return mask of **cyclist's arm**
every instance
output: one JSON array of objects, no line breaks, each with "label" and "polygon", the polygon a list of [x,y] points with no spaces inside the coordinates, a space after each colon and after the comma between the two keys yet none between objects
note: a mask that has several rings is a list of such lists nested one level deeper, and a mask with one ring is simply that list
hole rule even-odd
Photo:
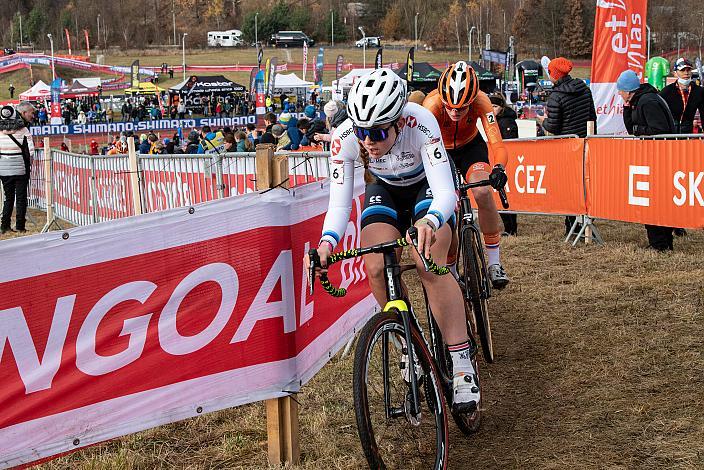
[{"label": "cyclist's arm", "polygon": [[328,209],[323,226],[321,241],[328,241],[335,248],[344,234],[349,220],[352,204],[354,184],[354,162],[359,154],[359,145],[354,135],[347,131],[351,130],[351,121],[346,121],[336,129],[331,138],[330,175],[330,192]]},{"label": "cyclist's arm", "polygon": [[498,164],[505,168],[508,161],[508,153],[502,139],[500,127],[499,127],[490,102],[486,96],[479,96],[477,99],[478,105],[480,105],[479,114],[487,137],[488,143],[492,150],[495,159],[494,164]]},{"label": "cyclist's arm", "polygon": [[[440,128],[435,118],[430,111],[421,108],[423,111],[416,111],[419,125],[415,129],[419,136],[420,149],[427,180],[433,196],[431,204],[425,217],[433,223],[439,229],[453,215],[457,201],[457,197],[454,185],[454,180],[448,155],[443,143]],[[420,131],[421,125],[428,130],[427,134]]]}]

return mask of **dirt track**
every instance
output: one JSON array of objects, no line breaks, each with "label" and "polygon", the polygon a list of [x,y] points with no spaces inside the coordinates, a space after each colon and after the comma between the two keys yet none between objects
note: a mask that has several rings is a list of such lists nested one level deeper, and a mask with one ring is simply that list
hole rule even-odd
[{"label": "dirt track", "polygon": [[[483,367],[485,412],[482,431],[472,438],[464,438],[451,422],[451,468],[615,468],[704,468],[704,246],[704,231],[693,233],[684,240],[677,239],[675,254],[657,254],[638,248],[646,243],[644,229],[638,225],[599,223],[608,245],[571,248],[561,242],[561,219],[519,217],[520,236],[504,242],[505,263],[513,280],[509,288],[492,299],[494,340],[499,358],[495,364]],[[166,426],[89,449],[47,464],[45,468],[239,468],[256,469],[266,467],[266,437],[263,405],[255,404]],[[302,465],[296,468],[317,469],[366,467],[356,432],[351,395],[351,359],[335,359],[300,393]]]}]

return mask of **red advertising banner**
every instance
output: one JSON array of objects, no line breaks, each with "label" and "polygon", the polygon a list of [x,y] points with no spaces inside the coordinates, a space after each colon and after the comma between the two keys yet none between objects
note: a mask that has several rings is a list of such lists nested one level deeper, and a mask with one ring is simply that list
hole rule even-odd
[{"label": "red advertising banner", "polygon": [[627,69],[633,70],[642,78],[647,56],[646,32],[647,0],[597,0],[593,45],[591,77],[591,86],[597,113],[598,134],[622,134],[626,132],[623,123],[623,103],[617,92],[615,85],[618,76]]},{"label": "red advertising banner", "polygon": [[[197,206],[193,212],[179,209],[73,229],[66,238],[59,232],[6,241],[0,247],[0,255],[6,264],[0,284],[0,398],[5,410],[0,418],[0,463],[2,467],[19,465],[150,427],[233,406],[286,395],[287,391],[296,391],[316,373],[370,315],[376,303],[369,292],[362,260],[349,260],[331,270],[331,282],[350,288],[347,296],[339,299],[324,295],[309,296],[302,261],[305,252],[317,243],[327,205],[327,190],[314,185],[297,189],[295,197],[284,190],[221,200]],[[359,245],[362,185],[360,177],[350,223],[341,243],[343,250]]]},{"label": "red advertising banner", "polygon": [[638,223],[685,228],[704,228],[704,165],[701,160],[704,153],[704,140],[698,139],[675,141],[624,139],[588,139],[586,164],[587,176],[588,214],[592,217]]},{"label": "red advertising banner", "polygon": [[[509,211],[554,214],[585,214],[586,208],[583,186],[583,163],[584,139],[571,138],[565,139],[527,141],[504,141],[509,157],[506,169],[508,180],[506,191],[510,206]],[[495,193],[497,208],[502,209],[498,193]]]}]

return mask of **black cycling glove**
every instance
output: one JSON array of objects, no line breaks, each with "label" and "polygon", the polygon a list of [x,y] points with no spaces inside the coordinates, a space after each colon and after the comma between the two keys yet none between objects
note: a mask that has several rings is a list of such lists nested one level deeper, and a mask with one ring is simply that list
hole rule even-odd
[{"label": "black cycling glove", "polygon": [[496,165],[493,169],[489,177],[489,180],[492,187],[497,190],[501,189],[507,184],[508,178],[504,170],[500,165]]}]

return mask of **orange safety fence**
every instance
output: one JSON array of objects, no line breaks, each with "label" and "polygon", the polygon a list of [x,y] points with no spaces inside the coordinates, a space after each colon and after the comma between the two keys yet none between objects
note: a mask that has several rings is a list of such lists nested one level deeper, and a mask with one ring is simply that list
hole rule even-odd
[{"label": "orange safety fence", "polygon": [[704,140],[699,139],[679,140],[650,140],[603,138],[590,138],[586,144],[586,167],[587,213],[590,217],[646,224],[687,228],[704,228]]},{"label": "orange safety fence", "polygon": [[[566,138],[523,140],[509,140],[505,142],[509,157],[506,170],[508,178],[506,190],[510,205],[509,211],[529,213],[562,214],[586,214],[586,203],[584,193],[584,172],[583,168],[584,148],[584,139],[576,138]],[[495,193],[497,207],[501,209],[501,204],[497,193]]]}]

